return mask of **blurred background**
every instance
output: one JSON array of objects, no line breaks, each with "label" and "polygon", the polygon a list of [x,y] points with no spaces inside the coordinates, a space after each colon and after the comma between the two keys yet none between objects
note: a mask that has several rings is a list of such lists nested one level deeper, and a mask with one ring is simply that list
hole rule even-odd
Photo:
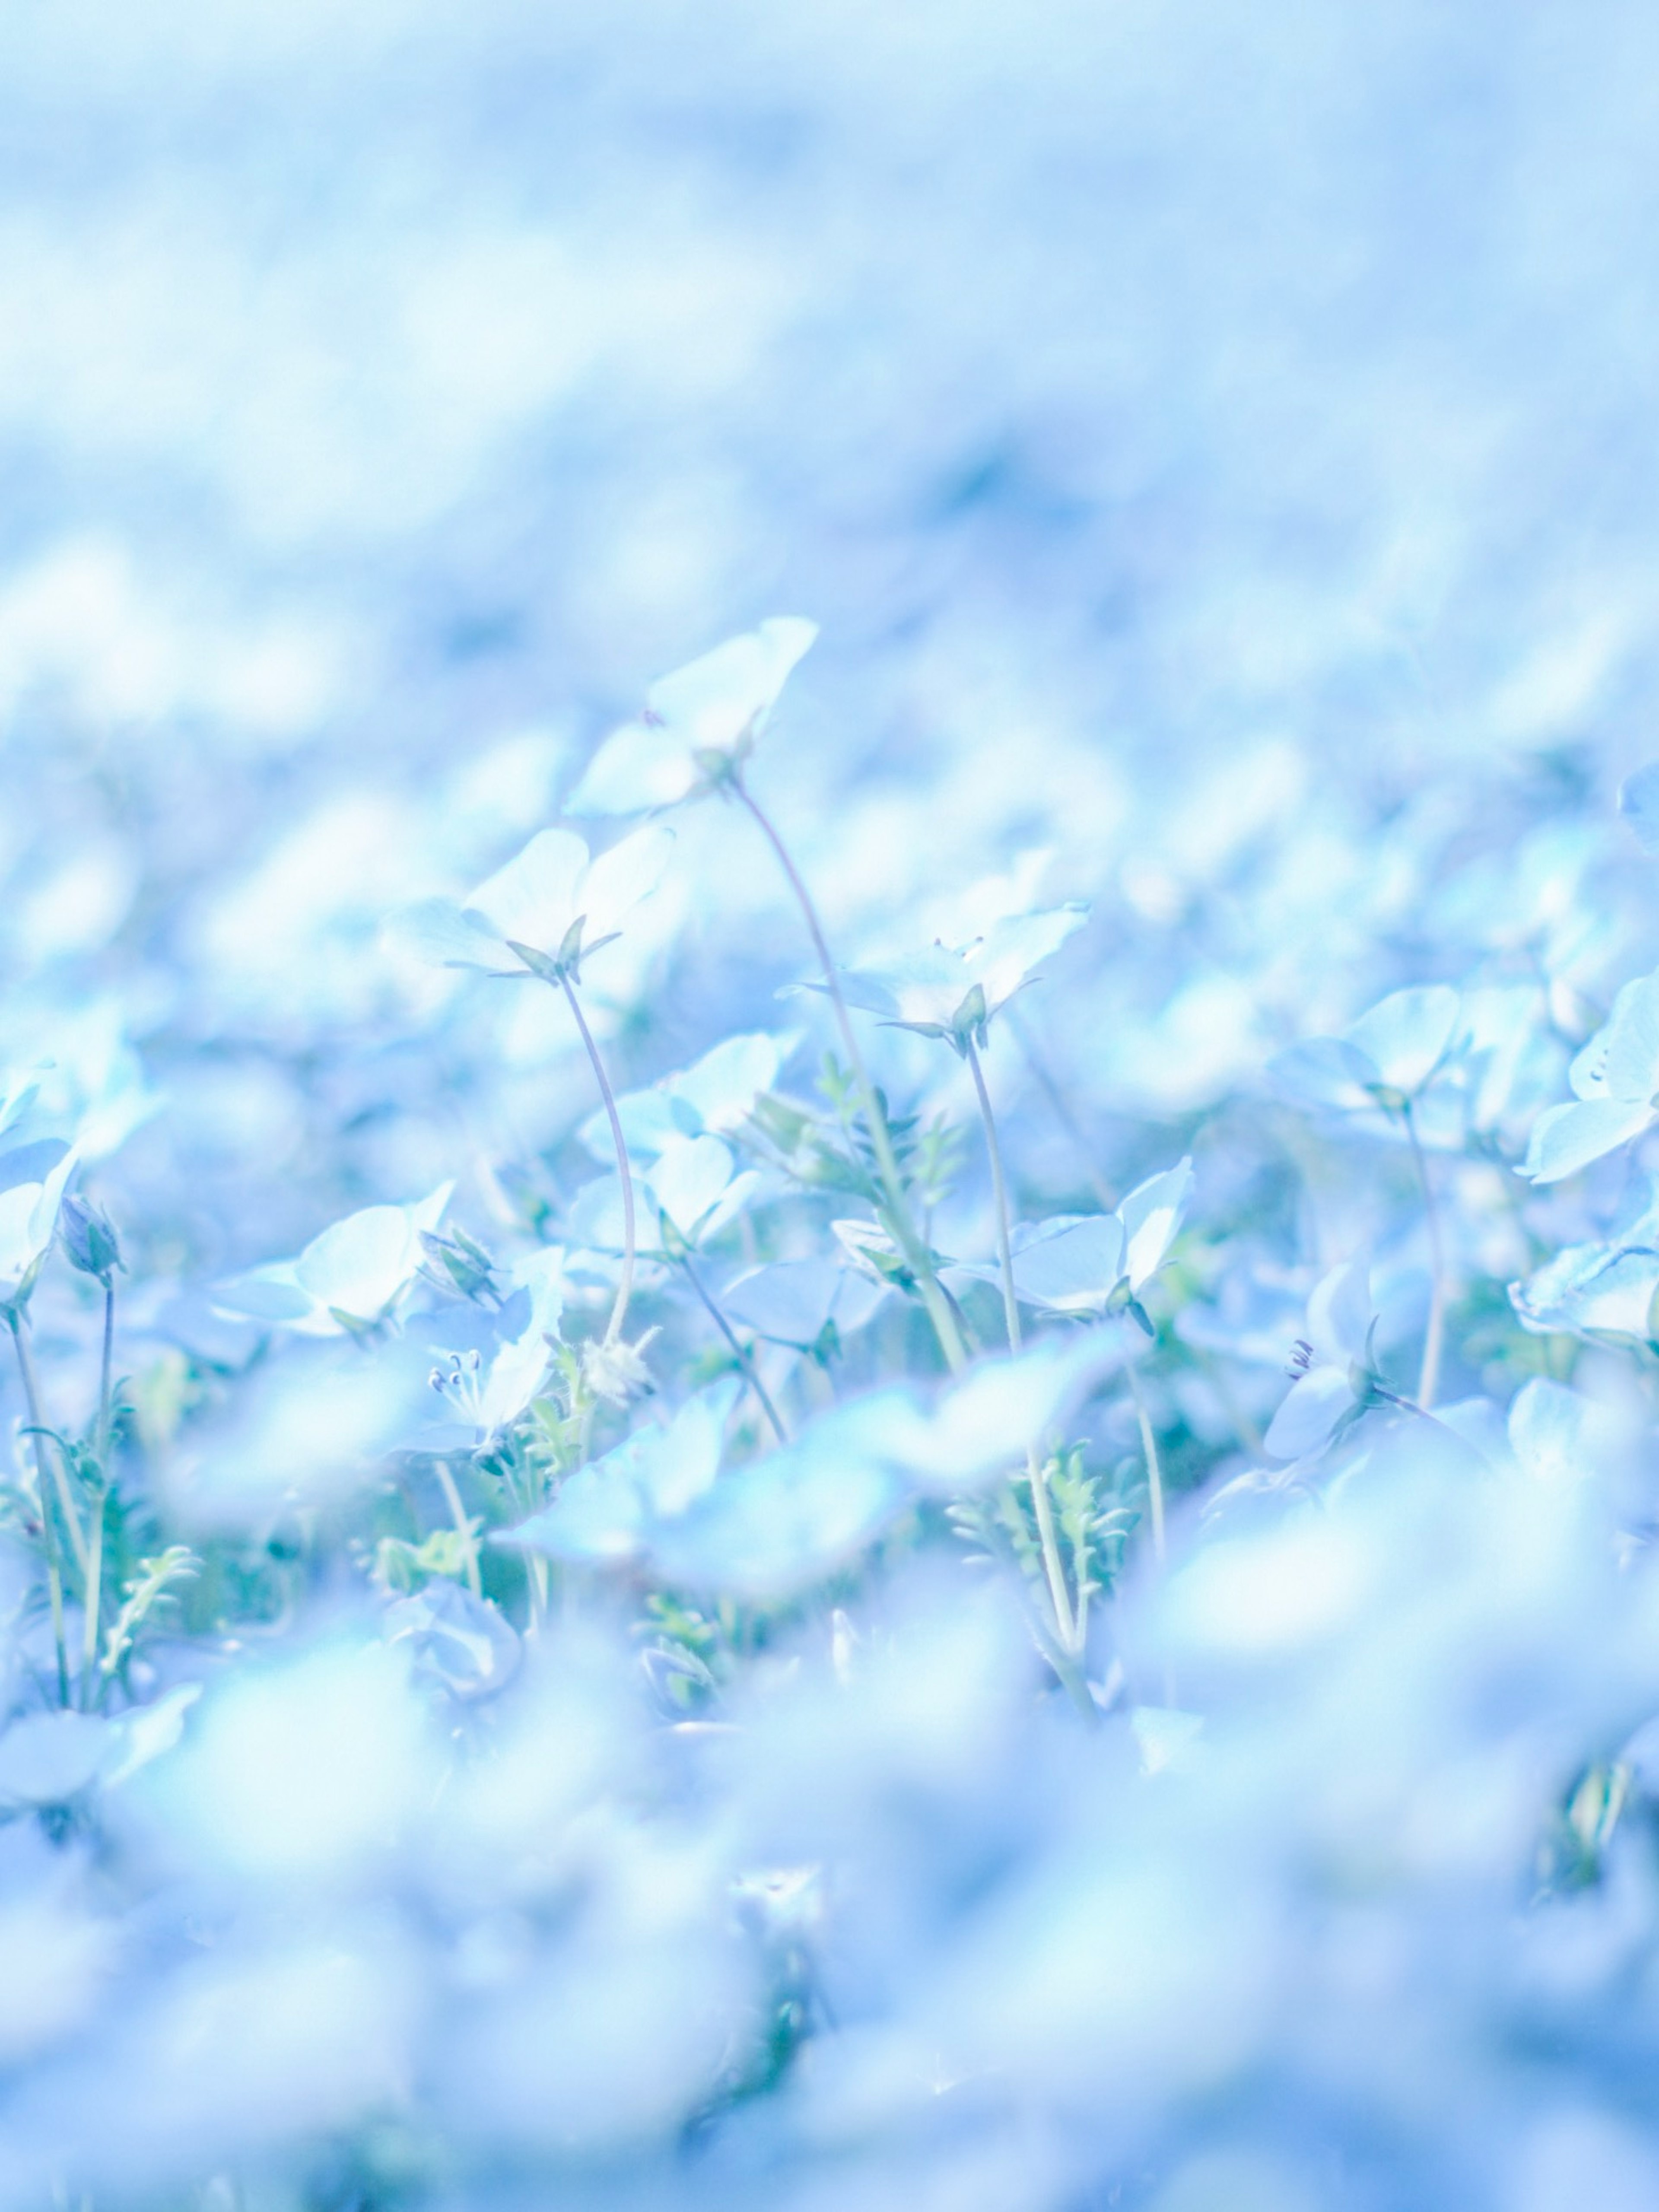
[{"label": "blurred background", "polygon": [[[1563,907],[1559,851],[1525,871],[1528,831],[1589,800],[1650,747],[1659,475],[1651,415],[1659,328],[1659,19],[1632,0],[1549,8],[1109,3],[561,6],[514,0],[229,0],[219,8],[12,0],[0,29],[0,927],[8,1060],[52,1056],[86,1096],[127,1097],[126,1178],[189,1267],[211,1271],[293,1246],[350,1198],[416,1195],[471,1146],[499,1155],[569,1127],[580,1079],[554,1010],[505,1017],[477,1050],[503,1077],[457,1134],[473,1050],[422,1045],[432,1009],[375,950],[389,906],[475,881],[550,816],[598,738],[659,672],[775,611],[822,622],[765,775],[849,958],[883,930],[949,927],[940,894],[1046,851],[1042,893],[1097,902],[1051,1052],[1084,1124],[1207,1105],[1291,1036],[1345,1020],[1388,985],[1490,950],[1497,897]],[[629,1074],[685,1060],[799,965],[755,850],[703,809],[659,938],[607,1018]],[[1457,869],[1481,863],[1484,886],[1444,906]]]}]

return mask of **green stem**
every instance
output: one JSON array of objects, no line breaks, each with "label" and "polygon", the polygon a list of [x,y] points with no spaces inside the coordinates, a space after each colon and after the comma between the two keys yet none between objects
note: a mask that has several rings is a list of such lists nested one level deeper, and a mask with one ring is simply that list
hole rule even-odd
[{"label": "green stem", "polygon": [[[996,1126],[976,1045],[970,1035],[966,1042],[966,1054],[975,1085],[992,1175],[1006,1321],[1010,1352],[1017,1354],[1022,1347],[1022,1334],[1013,1270],[1010,1214],[1006,1176]],[[1027,1468],[1043,1563],[1060,1647],[1069,1653],[1076,1651],[1079,1622],[1072,1607],[1046,1475],[1034,1443],[1027,1443]]]},{"label": "green stem", "polygon": [[101,1485],[93,1503],[88,1564],[84,1607],[81,1680],[82,1710],[90,1711],[97,1687],[96,1667],[100,1624],[102,1558],[107,1485]]},{"label": "green stem", "polygon": [[1405,1103],[1403,1116],[1421,1193],[1431,1249],[1431,1299],[1417,1395],[1419,1409],[1426,1411],[1431,1408],[1437,1389],[1443,1349],[1445,1298],[1445,1275],[1443,1246],[1439,1214],[1430,1179],[1426,1158],[1420,1142],[1410,1100]]},{"label": "green stem", "polygon": [[590,1061],[606,1111],[614,1147],[623,1206],[624,1244],[621,1277],[604,1340],[607,1347],[618,1341],[631,1297],[635,1268],[636,1243],[635,1195],[629,1157],[613,1090],[569,975],[561,972],[559,979]]},{"label": "green stem", "polygon": [[692,1288],[726,1340],[739,1366],[748,1385],[764,1412],[780,1446],[788,1443],[787,1433],[777,1410],[759,1375],[751,1355],[741,1342],[724,1313],[710,1294],[694,1266],[689,1254],[680,1255],[680,1264]]},{"label": "green stem", "polygon": [[112,1395],[112,1346],[115,1307],[115,1291],[112,1277],[106,1281],[103,1324],[99,1411],[94,1444],[100,1471],[106,1471],[111,1437]]},{"label": "green stem", "polygon": [[13,1337],[28,1407],[46,1565],[48,1592],[54,1636],[59,1705],[67,1709],[70,1700],[63,1590],[50,1503],[46,1492],[45,1452],[38,1394],[31,1364],[26,1355],[20,1319],[15,1309],[7,1309],[7,1317]]},{"label": "green stem", "polygon": [[1160,1462],[1156,1438],[1133,1364],[1125,1365],[1136,1411],[1147,1474],[1152,1540],[1155,1559],[1162,1566],[1166,1559],[1164,1496]]},{"label": "green stem", "polygon": [[886,1203],[889,1224],[903,1253],[948,1366],[957,1372],[968,1363],[961,1335],[934,1273],[931,1255],[915,1230],[882,1104],[867,1073],[815,904],[779,833],[735,772],[727,787],[750,813],[773,850],[805,920],[868,1123]]},{"label": "green stem", "polygon": [[439,1480],[450,1510],[453,1524],[464,1544],[467,1583],[473,1595],[481,1599],[483,1595],[477,1537],[447,1462],[440,1458],[434,1462]]},{"label": "green stem", "polygon": [[106,1508],[110,1486],[108,1466],[112,1421],[112,1347],[116,1292],[112,1277],[106,1279],[99,1407],[94,1438],[100,1485],[92,1503],[84,1607],[82,1676],[82,1700],[83,1710],[90,1710],[95,1686],[95,1673],[100,1626],[102,1565]]}]

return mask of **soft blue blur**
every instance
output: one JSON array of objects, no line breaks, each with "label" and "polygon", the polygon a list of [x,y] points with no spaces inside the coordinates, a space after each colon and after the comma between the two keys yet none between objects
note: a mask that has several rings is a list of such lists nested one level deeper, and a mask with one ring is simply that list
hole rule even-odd
[{"label": "soft blue blur", "polygon": [[[0,1254],[40,1401],[0,1338],[0,2212],[513,2212],[530,2206],[822,2212],[1649,2212],[1659,2201],[1659,1014],[1622,990],[1659,963],[1659,876],[1620,782],[1659,752],[1659,13],[1638,4],[886,0],[8,0],[0,39]],[[818,902],[859,1024],[907,1143],[945,1125],[917,1201],[975,1368],[951,1382],[872,1200],[823,1174],[821,1060],[841,1043],[789,886],[738,805],[679,807],[667,868],[579,981],[635,1161],[641,1265],[627,1340],[607,1340],[626,1235],[607,1119],[560,991],[424,964],[419,952],[568,800],[599,745],[666,672],[779,614],[822,626],[763,729],[750,776]],[[1054,1667],[1033,1543],[995,1516],[1028,1443],[1080,1448],[1093,1489],[1054,1487],[1097,1565],[1073,1667]],[[1006,1364],[997,1217],[949,957],[1035,911],[1042,949],[978,1003],[1012,1199],[1026,1356]],[[66,1188],[106,1208],[122,1238],[102,1616],[52,1486],[100,1501],[98,1274],[72,1264]],[[1132,1265],[1136,1198],[1160,1175],[1168,1209]],[[598,869],[628,824],[583,815]]]}]

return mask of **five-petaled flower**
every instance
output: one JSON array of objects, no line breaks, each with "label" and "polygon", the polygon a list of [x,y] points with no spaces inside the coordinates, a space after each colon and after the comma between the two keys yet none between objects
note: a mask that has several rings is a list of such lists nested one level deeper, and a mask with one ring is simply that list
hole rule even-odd
[{"label": "five-petaled flower", "polygon": [[787,678],[817,636],[817,624],[799,617],[772,617],[651,685],[643,714],[614,731],[601,744],[567,803],[571,811],[586,814],[625,813],[670,806],[720,786],[746,759],[768,721]]},{"label": "five-petaled flower", "polygon": [[627,914],[655,889],[665,868],[672,841],[672,831],[656,825],[639,830],[592,860],[583,838],[567,828],[543,830],[515,856],[461,902],[439,897],[419,902],[392,916],[386,927],[392,940],[433,965],[472,968],[496,976],[539,975],[549,981],[580,981],[582,963],[615,939]]}]

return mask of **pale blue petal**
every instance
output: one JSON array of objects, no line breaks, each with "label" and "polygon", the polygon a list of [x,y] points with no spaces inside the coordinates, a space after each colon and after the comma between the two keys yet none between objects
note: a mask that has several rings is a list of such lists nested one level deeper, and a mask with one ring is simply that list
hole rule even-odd
[{"label": "pale blue petal", "polygon": [[448,899],[430,898],[404,908],[389,918],[383,931],[386,940],[394,948],[431,965],[475,968],[491,973],[521,973],[520,964],[499,937]]},{"label": "pale blue petal", "polygon": [[1038,964],[1064,944],[1088,919],[1090,908],[1083,902],[1071,902],[1062,907],[1008,918],[995,924],[966,957],[970,981],[981,983],[989,1008],[993,1012],[1027,981]]},{"label": "pale blue petal", "polygon": [[1147,1179],[1127,1195],[1117,1209],[1125,1233],[1124,1264],[1132,1291],[1138,1295],[1143,1285],[1160,1267],[1180,1228],[1194,1179],[1190,1156],[1170,1170]]},{"label": "pale blue petal", "polygon": [[1340,1265],[1323,1278],[1310,1297],[1307,1321],[1309,1338],[1321,1359],[1341,1368],[1364,1358],[1374,1310],[1370,1297],[1368,1269],[1364,1261],[1354,1261]]},{"label": "pale blue petal", "polygon": [[673,1584],[757,1599],[784,1598],[817,1582],[855,1557],[906,1507],[909,1492],[899,1475],[880,1458],[834,1446],[827,1437],[809,1437],[722,1479],[689,1513],[658,1529],[651,1547],[656,1570]]},{"label": "pale blue petal", "polygon": [[520,943],[549,953],[556,951],[580,911],[579,895],[587,866],[587,848],[577,833],[560,827],[540,831],[512,859],[468,896],[465,905],[505,942]]},{"label": "pale blue petal", "polygon": [[761,623],[754,631],[732,638],[653,684],[647,694],[648,706],[688,748],[729,750],[762,729],[791,672],[817,637],[817,625],[801,617],[774,617]]},{"label": "pale blue petal", "polygon": [[1270,1081],[1281,1096],[1301,1107],[1351,1111],[1368,1108],[1374,1103],[1368,1086],[1378,1080],[1378,1071],[1368,1057],[1342,1038],[1315,1038],[1292,1047],[1270,1060],[1267,1071]]},{"label": "pale blue petal", "polygon": [[1410,1097],[1417,1093],[1449,1049],[1458,1025],[1460,994],[1448,985],[1434,985],[1405,989],[1390,994],[1346,1028],[1345,1040],[1370,1060],[1387,1085]]},{"label": "pale blue petal", "polygon": [[574,1563],[605,1564],[624,1562],[636,1556],[642,1546],[647,1516],[645,1500],[629,1474],[607,1458],[577,1470],[566,1480],[554,1501],[512,1529],[497,1532],[493,1541]]},{"label": "pale blue petal", "polygon": [[1547,1109],[1534,1126],[1527,1155],[1518,1172],[1537,1183],[1553,1182],[1574,1173],[1641,1133],[1653,1120],[1653,1110],[1645,1101],[1632,1102],[1609,1097],[1579,1100]]},{"label": "pale blue petal", "polygon": [[1272,1457],[1284,1462],[1303,1458],[1322,1448],[1356,1401],[1346,1371],[1332,1366],[1318,1366],[1297,1381],[1278,1410],[1264,1439],[1264,1449]]},{"label": "pale blue petal", "polygon": [[631,833],[592,861],[578,888],[575,902],[585,919],[584,943],[592,944],[617,930],[628,915],[658,887],[672,856],[674,833],[662,825],[651,825]]},{"label": "pale blue petal", "polygon": [[647,1171],[643,1181],[659,1208],[689,1242],[692,1240],[702,1220],[717,1206],[733,1178],[735,1162],[724,1142],[710,1135],[678,1139],[668,1146]]},{"label": "pale blue petal", "polygon": [[1627,986],[1618,994],[1612,1016],[1604,1031],[1603,1074],[1607,1095],[1613,1098],[1650,1102],[1659,1091],[1659,975],[1652,975]]},{"label": "pale blue petal", "polygon": [[1644,852],[1659,856],[1659,763],[1653,763],[1634,772],[1620,787],[1617,807]]},{"label": "pale blue petal", "polygon": [[1119,1331],[1109,1329],[1051,1337],[1018,1356],[981,1361],[943,1391],[929,1413],[895,1410],[890,1443],[921,1491],[945,1495],[968,1492],[1022,1465],[1029,1448],[1042,1446],[1052,1428],[1073,1411],[1108,1366],[1121,1362],[1125,1346]]},{"label": "pale blue petal", "polygon": [[1601,1409],[1581,1394],[1548,1378],[1534,1376],[1518,1392],[1509,1412],[1508,1431],[1510,1445],[1524,1472],[1537,1479],[1553,1482],[1575,1481],[1588,1474],[1606,1455],[1609,1425]]},{"label": "pale blue petal", "polygon": [[1072,1218],[1052,1234],[1039,1234],[1013,1255],[1015,1291],[1022,1302],[1062,1312],[1103,1312],[1123,1273],[1124,1225],[1115,1214]]},{"label": "pale blue petal", "polygon": [[600,746],[566,802],[566,811],[577,815],[624,814],[671,806],[687,798],[700,781],[700,772],[682,735],[653,722],[635,720],[613,731]]},{"label": "pale blue petal", "polygon": [[831,1319],[842,1337],[863,1326],[891,1294],[890,1291],[824,1258],[813,1257],[766,1265],[737,1279],[721,1292],[721,1304],[729,1318],[772,1341],[805,1350],[816,1343]]},{"label": "pale blue petal", "polygon": [[781,1066],[798,1033],[782,1036],[757,1032],[733,1036],[721,1042],[683,1073],[668,1079],[662,1089],[693,1110],[700,1127],[717,1134],[738,1128],[751,1112],[757,1097],[775,1083]]}]

